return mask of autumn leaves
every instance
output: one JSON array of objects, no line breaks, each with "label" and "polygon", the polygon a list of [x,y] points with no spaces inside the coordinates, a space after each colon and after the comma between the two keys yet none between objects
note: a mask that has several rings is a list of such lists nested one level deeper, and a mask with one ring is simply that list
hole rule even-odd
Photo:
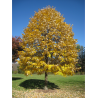
[{"label": "autumn leaves", "polygon": [[[75,66],[77,59],[77,54],[78,50],[76,48],[76,44],[77,40],[75,39],[73,39],[74,34],[72,31],[72,27],[64,22],[64,20],[63,16],[61,16],[60,12],[56,11],[54,8],[48,7],[47,8],[39,10],[37,13],[36,11],[34,17],[30,18],[32,20],[30,20],[28,25],[27,28],[24,29],[24,32],[22,40],[23,43],[20,43],[21,45],[24,49],[24,51],[20,52],[19,51],[19,55],[20,61],[17,62],[20,64],[20,69],[24,70],[26,75],[29,75],[35,72],[36,72],[39,74],[41,74],[45,72],[52,72],[55,74],[59,74],[64,76],[68,75],[72,75],[74,74]],[[47,55],[48,64],[46,61],[45,55]],[[65,66],[66,65],[68,66]]]}]

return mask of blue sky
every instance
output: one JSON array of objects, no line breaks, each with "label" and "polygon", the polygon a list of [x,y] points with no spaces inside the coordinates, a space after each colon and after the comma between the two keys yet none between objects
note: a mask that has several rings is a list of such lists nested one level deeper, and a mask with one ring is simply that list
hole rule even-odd
[{"label": "blue sky", "polygon": [[65,18],[64,22],[68,23],[66,24],[71,24],[71,25],[73,24],[74,39],[78,39],[77,45],[78,44],[79,44],[83,46],[85,46],[85,0],[12,0],[12,35],[13,37],[18,36],[22,37],[23,30],[26,26],[27,28],[28,23],[30,19],[29,18],[34,15],[35,12],[33,11],[38,11],[38,9],[41,9],[49,5],[52,7],[52,6],[56,8],[56,10],[60,12],[60,13],[63,14],[64,19]]}]

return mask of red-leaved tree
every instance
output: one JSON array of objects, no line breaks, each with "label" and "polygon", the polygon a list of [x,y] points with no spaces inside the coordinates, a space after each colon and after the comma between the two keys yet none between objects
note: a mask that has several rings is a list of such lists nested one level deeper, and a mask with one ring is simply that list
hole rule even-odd
[{"label": "red-leaved tree", "polygon": [[22,51],[23,50],[19,44],[19,42],[22,42],[20,37],[14,36],[16,37],[12,37],[12,62],[16,62],[14,61],[19,57],[18,52],[18,51]]}]

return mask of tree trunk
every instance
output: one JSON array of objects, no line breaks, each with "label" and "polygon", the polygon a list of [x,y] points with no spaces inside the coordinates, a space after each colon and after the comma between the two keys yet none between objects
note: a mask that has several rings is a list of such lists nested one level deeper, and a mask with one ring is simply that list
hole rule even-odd
[{"label": "tree trunk", "polygon": [[[45,85],[44,89],[47,90],[48,90],[47,84],[49,84],[47,82],[48,74],[49,73],[45,72]],[[47,54],[45,55],[46,63],[48,64],[49,63],[48,60]]]},{"label": "tree trunk", "polygon": [[46,71],[45,74],[45,85],[44,89],[47,90],[48,90],[47,83],[47,79],[48,75]]}]

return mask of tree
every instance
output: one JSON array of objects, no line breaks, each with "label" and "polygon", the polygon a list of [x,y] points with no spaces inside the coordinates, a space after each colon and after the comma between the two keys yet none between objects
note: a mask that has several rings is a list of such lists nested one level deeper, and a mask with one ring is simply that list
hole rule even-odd
[{"label": "tree", "polygon": [[78,43],[76,48],[79,50],[80,50],[80,45]]},{"label": "tree", "polygon": [[18,52],[18,51],[22,51],[22,49],[20,45],[19,46],[19,42],[21,42],[21,38],[19,37],[15,37],[17,36],[13,37],[12,38],[12,62],[16,62],[14,61],[19,57]]},{"label": "tree", "polygon": [[81,46],[80,49],[79,58],[79,62],[81,66],[81,70],[80,71],[84,72],[85,70],[85,47]]},{"label": "tree", "polygon": [[48,72],[53,72],[51,73],[62,75],[66,77],[66,75],[73,75],[75,70],[75,64],[77,63],[77,59],[78,53],[77,55],[78,49],[77,51],[76,44],[77,40],[75,39],[73,39],[74,34],[72,31],[72,26],[69,25],[64,22],[64,20],[63,16],[61,16],[60,12],[56,11],[55,8],[52,7],[52,8],[48,6],[49,7],[47,7],[36,12],[35,13],[34,17],[30,18],[30,20],[28,26],[24,29],[24,33],[22,39],[23,42],[19,44],[22,46],[22,47],[24,51],[19,51],[19,56],[20,60],[18,62],[20,65],[20,69],[24,71],[25,73],[25,75],[30,75],[34,73],[35,72],[37,72],[38,75],[44,73],[45,71],[45,89],[47,89],[47,80]]},{"label": "tree", "polygon": [[78,56],[78,64],[77,62],[76,66],[79,65],[81,66],[81,70],[79,71],[83,71],[81,72],[85,71],[85,47],[78,45],[77,46],[78,51],[79,49]]}]

